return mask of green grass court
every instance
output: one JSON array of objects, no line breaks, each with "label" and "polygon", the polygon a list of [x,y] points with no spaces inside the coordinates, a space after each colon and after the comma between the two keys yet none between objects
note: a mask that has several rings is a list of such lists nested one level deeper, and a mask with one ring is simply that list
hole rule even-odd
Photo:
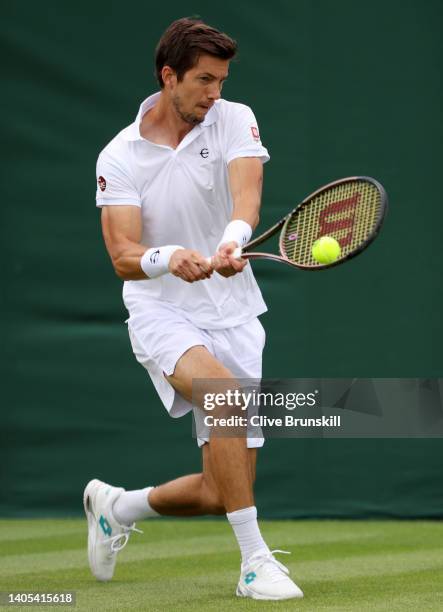
[{"label": "green grass court", "polygon": [[225,521],[191,521],[153,520],[137,524],[145,534],[134,534],[125,549],[120,553],[114,580],[107,584],[97,583],[89,573],[86,555],[86,520],[2,520],[0,524],[0,591],[39,591],[76,590],[77,607],[37,606],[41,610],[144,610],[164,612],[170,610],[302,610],[367,611],[443,610],[443,523],[420,521],[389,522],[385,521],[282,521],[262,522],[262,531],[267,542],[273,547],[291,551],[291,555],[279,555],[279,559],[291,569],[291,574],[305,593],[305,600],[281,602],[261,602],[237,598],[234,594],[239,572],[239,552],[233,534]]}]

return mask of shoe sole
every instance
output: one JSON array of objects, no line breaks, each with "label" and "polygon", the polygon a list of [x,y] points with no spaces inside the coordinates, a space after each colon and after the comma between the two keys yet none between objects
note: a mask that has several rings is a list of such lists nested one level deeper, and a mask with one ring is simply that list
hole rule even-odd
[{"label": "shoe sole", "polygon": [[266,600],[273,601],[293,599],[303,599],[303,594],[299,595],[279,596],[274,597],[270,596],[261,595],[254,592],[246,588],[241,588],[239,584],[236,591],[236,595],[239,597],[247,597],[258,600]]}]

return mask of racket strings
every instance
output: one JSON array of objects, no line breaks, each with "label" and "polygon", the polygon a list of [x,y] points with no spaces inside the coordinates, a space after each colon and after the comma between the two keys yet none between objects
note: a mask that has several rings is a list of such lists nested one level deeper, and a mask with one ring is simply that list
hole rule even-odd
[{"label": "racket strings", "polygon": [[340,259],[359,248],[368,238],[377,226],[381,210],[381,194],[375,185],[369,182],[360,180],[343,183],[327,189],[314,196],[296,210],[286,223],[282,231],[281,246],[284,255],[297,264],[308,267],[317,267],[321,264],[315,261],[312,255],[312,244],[321,236],[331,236],[339,242],[342,250]]}]

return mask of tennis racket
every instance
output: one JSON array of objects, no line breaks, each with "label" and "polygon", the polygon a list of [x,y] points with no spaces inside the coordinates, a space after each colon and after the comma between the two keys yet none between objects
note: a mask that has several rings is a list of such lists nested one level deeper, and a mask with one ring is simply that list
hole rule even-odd
[{"label": "tennis racket", "polygon": [[[379,182],[370,177],[359,176],[340,179],[321,188],[310,195],[293,210],[265,232],[244,246],[234,251],[234,257],[248,259],[268,259],[306,270],[320,270],[338,265],[356,256],[369,246],[379,233],[384,220],[388,205],[388,198],[385,190]],[[312,257],[312,244],[322,236],[332,237],[340,243],[341,251],[339,258],[331,263],[319,263]],[[252,250],[280,231],[279,254],[259,252]]]}]

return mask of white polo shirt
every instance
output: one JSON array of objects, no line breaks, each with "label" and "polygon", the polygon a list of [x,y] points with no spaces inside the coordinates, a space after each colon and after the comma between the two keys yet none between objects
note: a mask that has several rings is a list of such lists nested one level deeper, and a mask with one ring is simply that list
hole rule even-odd
[{"label": "white polo shirt", "polygon": [[[176,244],[199,251],[204,257],[214,254],[226,226],[231,219],[233,206],[228,177],[228,163],[240,157],[258,157],[264,163],[270,159],[268,153],[261,143],[256,120],[250,108],[244,105],[219,99],[208,112],[204,121],[193,128],[174,150],[171,146],[155,144],[141,137],[139,127],[143,115],[155,104],[161,93],[155,93],[142,103],[134,123],[120,132],[100,153],[97,164],[97,206],[120,205],[140,206],[143,220],[142,243],[148,247]],[[130,313],[146,307],[146,313],[165,302],[175,305],[198,327],[205,329],[222,329],[240,325],[261,314],[267,309],[249,264],[243,272],[226,279],[215,272],[210,279],[188,283],[170,273],[154,279],[125,281],[123,291],[124,303]]]}]

